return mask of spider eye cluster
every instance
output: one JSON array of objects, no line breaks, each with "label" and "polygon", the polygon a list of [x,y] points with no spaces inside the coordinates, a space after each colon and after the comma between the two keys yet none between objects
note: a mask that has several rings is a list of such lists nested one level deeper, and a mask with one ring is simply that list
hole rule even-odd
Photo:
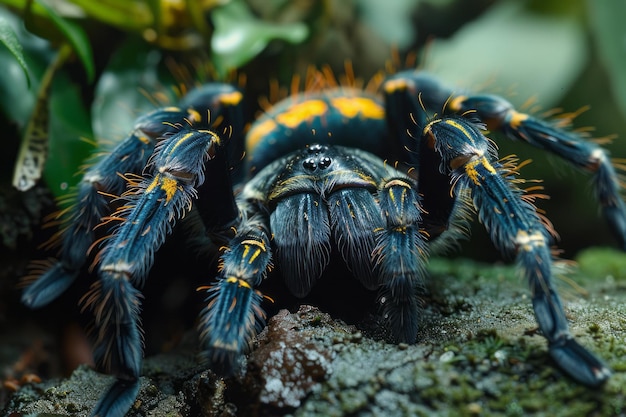
[{"label": "spider eye cluster", "polygon": [[332,158],[328,157],[325,153],[329,147],[318,144],[313,144],[307,148],[307,152],[310,156],[304,159],[302,163],[304,169],[308,171],[314,171],[319,168],[323,170],[329,167],[332,163]]}]

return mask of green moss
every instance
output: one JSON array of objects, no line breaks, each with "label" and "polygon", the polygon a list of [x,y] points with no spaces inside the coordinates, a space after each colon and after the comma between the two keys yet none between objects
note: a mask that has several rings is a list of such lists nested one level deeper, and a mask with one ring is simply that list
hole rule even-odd
[{"label": "green moss", "polygon": [[576,259],[579,266],[581,276],[590,278],[593,280],[600,280],[609,277],[618,281],[626,282],[626,255],[622,252],[612,248],[590,248],[581,252]]},{"label": "green moss", "polygon": [[[431,416],[471,415],[492,416],[545,416],[616,415],[626,408],[626,365],[622,340],[626,338],[626,292],[618,286],[626,274],[620,269],[625,257],[621,252],[610,251],[584,252],[580,270],[571,276],[587,291],[559,282],[571,324],[572,332],[580,341],[606,360],[615,373],[609,383],[596,391],[575,383],[555,367],[547,352],[545,340],[537,332],[528,290],[514,265],[487,265],[465,260],[433,259],[429,267],[432,276],[422,342],[401,350],[390,344],[384,364],[371,360],[369,368],[394,369],[394,381],[403,372],[405,383],[401,392],[395,389],[407,408],[418,405]],[[362,360],[364,350],[375,348],[365,336],[357,348],[343,351],[334,364]],[[350,387],[337,381],[330,385],[363,391],[369,383],[367,375],[352,371]],[[377,415],[373,403],[358,402],[358,408],[349,408],[354,415]],[[331,381],[344,379],[344,369],[355,369],[359,367],[347,364],[331,376]],[[381,370],[386,377],[377,379],[380,389],[394,389],[388,375]],[[309,400],[310,405],[322,400],[332,410],[332,403],[315,394]],[[395,409],[386,409],[378,415],[405,415]],[[326,397],[343,398],[347,393],[335,394],[324,390]],[[350,394],[350,398],[367,398],[373,402],[371,395]],[[315,415],[298,410],[294,415],[301,416]],[[418,352],[420,347],[427,349],[421,357]],[[598,259],[592,259],[594,253],[602,254]],[[610,273],[615,279],[604,279]],[[413,391],[405,387],[413,383]],[[595,266],[595,270],[589,270],[589,265]]]},{"label": "green moss", "polygon": [[[321,320],[319,311],[298,323],[298,328],[313,327],[316,340],[333,350],[332,372],[304,399],[301,407],[293,411],[293,417],[336,416],[477,416],[557,416],[620,415],[626,412],[626,306],[626,292],[617,275],[611,280],[604,279],[603,274],[592,276],[584,267],[573,277],[588,291],[584,297],[580,291],[562,292],[573,334],[585,345],[597,353],[614,370],[614,374],[604,387],[594,390],[577,384],[557,369],[547,352],[545,339],[538,333],[527,288],[519,278],[515,266],[487,265],[464,260],[435,260],[431,266],[431,279],[418,344],[396,345],[373,339],[365,327],[359,332],[340,321]],[[156,407],[173,409],[164,398],[186,398],[182,393],[164,395],[159,382],[166,376],[179,374],[183,381],[188,381],[192,371],[180,372],[177,367],[194,367],[193,356],[180,358],[175,368],[170,355],[146,360],[143,373],[148,381],[141,390],[140,409],[131,411],[131,415],[138,415]],[[71,378],[81,389],[69,388],[62,384],[46,392],[47,403],[78,402],[73,396],[97,379],[106,387],[111,380],[81,367]],[[610,251],[600,262],[608,266],[621,262],[623,254]],[[81,410],[90,410],[103,388],[100,384]],[[15,396],[16,410],[28,409]],[[232,387],[225,386],[225,395],[232,395]],[[59,398],[59,393],[65,393],[68,398]],[[239,407],[235,398],[227,397]]]}]

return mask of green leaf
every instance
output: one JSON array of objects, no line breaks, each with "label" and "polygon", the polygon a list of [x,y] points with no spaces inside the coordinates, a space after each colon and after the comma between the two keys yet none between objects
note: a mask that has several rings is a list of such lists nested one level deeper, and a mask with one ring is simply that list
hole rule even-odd
[{"label": "green leaf", "polygon": [[95,150],[93,145],[90,114],[82,99],[81,85],[73,81],[69,73],[61,72],[55,76],[50,95],[49,153],[43,176],[49,188],[56,196],[60,196],[70,191],[70,187],[74,185],[80,180],[81,166],[85,163],[85,159]]},{"label": "green leaf", "polygon": [[1,17],[0,18],[0,42],[4,44],[19,64],[22,69],[26,79],[28,87],[30,88],[31,81],[27,64],[24,58],[22,47],[19,42],[16,34],[7,20]]},{"label": "green leaf", "polygon": [[131,31],[140,32],[153,24],[153,17],[149,7],[144,2],[123,0],[101,0],[97,1],[91,0],[72,0],[73,3],[78,6],[91,18],[97,21],[116,27],[125,31]]},{"label": "green leaf", "polygon": [[4,19],[10,23],[23,50],[23,56],[28,67],[31,79],[32,87],[27,86],[26,75],[21,67],[7,48],[0,48],[0,61],[2,65],[2,75],[0,79],[0,110],[5,114],[7,119],[17,125],[19,130],[23,132],[35,105],[40,81],[54,56],[48,42],[31,34],[24,29],[22,20],[0,6],[0,18]]},{"label": "green leaf", "polygon": [[[52,49],[49,42],[33,35],[20,27],[21,20],[4,9],[0,7],[0,17],[10,22],[16,33],[18,40],[24,49],[24,57],[32,77],[32,88],[27,88],[23,73],[18,64],[11,56],[8,50],[0,47],[0,60],[3,64],[3,73],[0,79],[0,109],[12,123],[16,123],[21,133],[21,146],[27,148],[32,134],[41,139],[40,146],[33,155],[22,157],[35,158],[31,167],[38,166],[31,172],[34,177],[42,176],[54,193],[59,196],[67,192],[68,186],[77,182],[79,178],[76,173],[86,157],[93,148],[80,138],[92,138],[88,110],[83,103],[81,87],[60,67],[72,49],[67,44],[61,48],[61,55]],[[27,181],[37,181],[25,179],[24,185]]]},{"label": "green leaf", "polygon": [[240,67],[255,57],[273,40],[278,39],[293,43],[301,43],[308,35],[308,29],[304,23],[280,24],[265,22],[254,17],[245,3],[240,0],[233,0],[225,5],[217,8],[211,14],[215,28],[211,43],[213,56],[213,62],[220,77],[226,75],[229,71]]},{"label": "green leaf", "polygon": [[[135,119],[139,116],[164,104],[171,104],[176,102],[174,91],[168,88],[173,82],[163,81],[165,77],[162,73],[162,52],[137,38],[130,38],[127,42],[121,45],[115,53],[99,79],[96,88],[94,101],[92,105],[92,123],[95,135],[101,146],[111,145],[127,135],[134,124]],[[164,96],[160,100],[158,96]]]},{"label": "green leaf", "polygon": [[588,51],[585,33],[580,23],[573,17],[566,15],[553,15],[533,13],[524,9],[524,2],[503,1],[495,4],[479,18],[463,26],[450,40],[435,40],[427,51],[425,68],[453,85],[459,85],[475,90],[482,89],[501,94],[518,106],[534,97],[543,106],[553,106],[566,92],[582,71],[587,60]]},{"label": "green leaf", "polygon": [[626,36],[626,27],[624,24],[624,16],[626,16],[626,3],[622,1],[604,0],[588,0],[588,4],[591,26],[596,44],[602,61],[605,66],[611,82],[614,97],[621,109],[622,114],[626,115],[626,46],[625,42]]},{"label": "green leaf", "polygon": [[87,75],[89,82],[93,82],[95,75],[95,66],[94,59],[89,39],[81,27],[77,24],[61,17],[55,10],[42,1],[38,1],[38,4],[42,6],[46,11],[54,24],[63,34],[68,42],[71,44],[74,51],[82,63]]}]

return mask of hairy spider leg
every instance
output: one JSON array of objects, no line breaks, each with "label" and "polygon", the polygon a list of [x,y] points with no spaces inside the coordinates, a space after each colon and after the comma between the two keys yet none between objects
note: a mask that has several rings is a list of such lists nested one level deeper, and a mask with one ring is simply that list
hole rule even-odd
[{"label": "hairy spider leg", "polygon": [[[265,315],[260,306],[262,296],[254,288],[259,285],[270,265],[270,246],[265,227],[258,217],[240,217],[240,210],[233,197],[233,181],[239,182],[243,175],[240,164],[244,156],[243,145],[243,133],[244,119],[241,93],[233,87],[224,87],[221,94],[209,100],[212,104],[219,99],[220,117],[229,123],[229,130],[223,134],[230,136],[225,146],[219,148],[215,151],[220,153],[213,163],[206,166],[205,175],[209,180],[198,187],[198,193],[207,197],[196,202],[196,212],[201,223],[192,225],[197,236],[193,241],[202,246],[213,247],[215,240],[224,240],[228,230],[237,226],[235,236],[228,242],[226,251],[221,255],[219,263],[220,272],[216,283],[207,288],[206,306],[201,313],[198,325],[202,358],[210,363],[213,370],[225,375],[234,372],[240,353],[246,350],[253,337],[263,326]],[[199,102],[205,100],[206,95],[201,95]],[[212,124],[211,128],[221,129]]]},{"label": "hairy spider leg", "polygon": [[[445,103],[452,96],[452,90],[448,89],[442,82],[428,73],[416,71],[404,71],[391,75],[383,82],[382,87],[385,103],[386,118],[393,140],[389,143],[393,150],[393,155],[413,167],[418,167],[420,163],[424,163],[431,159],[422,156],[420,149],[416,149],[416,139],[420,137],[422,130],[434,115],[443,111]],[[440,159],[436,155],[435,160]]]},{"label": "hairy spider leg", "polygon": [[[209,180],[199,186],[198,194],[212,197],[200,199],[196,202],[196,209],[206,231],[219,233],[233,226],[238,218],[239,212],[233,197],[233,183],[241,179],[240,165],[243,158],[243,140],[244,120],[242,94],[232,86],[222,84],[220,89],[212,96],[201,94],[198,101],[215,112],[209,116],[217,118],[206,127],[219,133],[224,137],[228,138],[223,145],[216,149],[217,154],[213,162],[205,167],[205,175]],[[219,204],[214,203],[217,199],[221,200]],[[211,99],[207,102],[207,97]]]},{"label": "hairy spider leg", "polygon": [[[188,240],[189,246],[195,249],[201,257],[214,258],[225,241],[232,236],[229,229],[235,225],[238,215],[238,210],[233,198],[233,184],[243,179],[243,146],[244,116],[243,95],[239,89],[229,84],[215,82],[205,84],[192,90],[183,97],[179,104],[188,111],[190,124],[196,129],[207,129],[215,132],[226,139],[222,145],[215,150],[217,154],[213,162],[205,167],[205,177],[210,179],[198,187],[198,194],[206,196],[197,200],[194,205],[194,210],[184,220],[185,233],[192,237]],[[214,204],[217,199],[221,204]]]},{"label": "hairy spider leg", "polygon": [[420,223],[431,253],[442,253],[454,248],[463,239],[469,235],[471,215],[467,211],[467,207],[461,199],[454,198],[453,194],[440,191],[449,189],[450,177],[439,170],[442,161],[440,155],[424,141],[418,140],[422,135],[422,131],[434,115],[441,110],[452,93],[439,80],[424,72],[401,72],[388,77],[382,84],[382,91],[385,98],[386,118],[391,138],[389,145],[400,166],[407,165],[407,172],[412,176],[417,178],[418,193],[421,197],[421,204],[424,214]]},{"label": "hairy spider leg", "polygon": [[381,212],[385,214],[387,226],[377,231],[377,245],[374,251],[377,272],[380,276],[380,295],[383,308],[383,316],[387,321],[396,342],[412,343],[416,341],[419,324],[419,314],[421,307],[419,293],[423,292],[424,278],[426,274],[425,267],[427,260],[426,240],[420,229],[421,214],[418,194],[409,178],[396,177],[385,180],[379,190],[378,195]]},{"label": "hairy spider leg", "polygon": [[[185,126],[210,129],[227,134],[232,138],[227,143],[230,166],[241,159],[241,151],[243,139],[243,126],[242,93],[230,84],[218,83],[207,83],[182,97],[178,107],[167,107],[155,110],[137,119],[131,134],[108,153],[98,155],[95,163],[87,168],[72,197],[74,203],[57,214],[53,221],[62,225],[62,230],[56,234],[49,246],[61,245],[60,259],[38,276],[36,280],[23,291],[22,302],[32,308],[38,308],[48,304],[59,296],[75,281],[86,261],[89,250],[96,238],[95,228],[110,211],[109,206],[111,199],[122,194],[127,187],[127,174],[140,175],[159,138],[175,133]],[[229,173],[220,166],[220,170]]]},{"label": "hairy spider leg", "polygon": [[126,415],[132,406],[139,392],[140,386],[140,381],[138,378],[129,380],[118,378],[109,388],[106,392],[100,399],[92,412],[91,417],[122,417]]},{"label": "hairy spider leg", "polygon": [[[323,182],[330,184],[329,191],[324,192],[330,216],[330,225],[334,239],[346,263],[357,279],[368,289],[378,290],[383,316],[387,322],[393,338],[398,342],[415,343],[419,324],[420,301],[418,296],[424,282],[426,258],[426,241],[420,230],[421,215],[420,201],[413,179],[397,170],[376,156],[356,149],[345,150],[337,146],[341,156],[326,156],[320,151],[317,166],[326,158],[334,160],[338,167],[334,167],[336,177]],[[308,151],[309,155],[323,148],[319,145],[312,145]]]},{"label": "hairy spider leg", "polygon": [[[267,226],[267,218],[263,213],[250,216],[246,216],[238,228],[236,234],[229,242],[220,259],[218,281],[206,289],[206,305],[201,313],[198,327],[200,336],[201,357],[211,363],[211,369],[223,375],[229,375],[238,369],[237,362],[241,354],[248,349],[253,338],[264,326],[265,314],[261,307],[263,296],[255,288],[259,286],[271,267],[271,252]],[[242,209],[247,212],[246,203],[241,201]]]},{"label": "hairy spider leg", "polygon": [[[569,128],[572,117],[563,117],[550,121],[543,120],[515,109],[513,105],[502,97],[486,94],[459,94],[430,75],[420,71],[401,71],[389,77],[383,85],[384,91],[406,91],[410,97],[405,97],[408,106],[399,110],[409,109],[418,126],[423,127],[428,118],[427,111],[448,114],[456,114],[479,119],[492,131],[500,131],[510,139],[519,140],[552,153],[579,168],[593,174],[593,186],[604,217],[608,223],[611,231],[623,249],[626,250],[626,206],[621,195],[622,188],[618,173],[619,167],[612,163],[605,149],[593,142],[586,140],[582,134]],[[400,135],[404,146],[410,147],[410,134]],[[388,117],[395,114],[388,111]]]},{"label": "hairy spider leg", "polygon": [[[585,140],[580,134],[559,125],[559,120],[545,121],[528,114],[517,111],[512,104],[500,97],[492,95],[473,95],[467,96],[459,95],[450,100],[447,107],[449,111],[457,113],[474,112],[487,126],[491,130],[499,130],[512,139],[520,140],[540,149],[548,151],[572,164],[576,167],[593,174],[593,186],[604,217],[611,231],[623,250],[626,250],[626,206],[621,195],[621,187],[618,174],[608,155],[607,151],[595,143]],[[561,119],[561,123],[569,124],[569,119]]]},{"label": "hairy spider leg", "polygon": [[196,129],[207,129],[229,138],[224,147],[226,151],[230,174],[237,180],[241,179],[242,173],[241,167],[244,154],[243,132],[245,124],[244,116],[243,95],[238,88],[230,84],[211,82],[202,85],[192,90],[182,97],[178,105],[188,111],[191,123]]},{"label": "hairy spider leg", "polygon": [[94,312],[95,343],[94,356],[99,367],[109,373],[115,374],[119,380],[101,399],[94,411],[95,415],[112,415],[113,410],[128,410],[136,395],[136,384],[130,383],[138,379],[142,360],[142,336],[140,326],[140,291],[153,261],[155,251],[160,247],[177,220],[183,217],[192,207],[192,202],[197,196],[196,187],[204,182],[204,162],[213,159],[220,144],[220,139],[215,133],[205,130],[182,130],[157,144],[151,160],[152,175],[148,175],[135,187],[124,193],[121,198],[126,203],[114,213],[111,219],[121,221],[96,258],[99,279],[81,301]]},{"label": "hairy spider leg", "polygon": [[564,310],[552,283],[552,257],[550,249],[551,241],[550,232],[539,217],[533,204],[523,198],[523,191],[511,183],[513,173],[496,162],[496,151],[476,125],[461,117],[444,117],[430,122],[424,129],[424,139],[442,156],[441,170],[452,178],[452,193],[462,197],[466,193],[477,211],[480,220],[490,234],[492,241],[503,255],[516,258],[530,287],[535,316],[542,332],[548,341],[549,352],[560,368],[578,382],[593,387],[601,385],[612,374],[606,365],[574,339],[569,330]]},{"label": "hairy spider leg", "polygon": [[182,123],[188,114],[175,107],[159,109],[138,118],[131,134],[114,148],[111,152],[100,156],[96,163],[88,167],[82,179],[77,185],[74,197],[76,203],[56,214],[56,219],[62,223],[62,229],[59,233],[60,242],[51,243],[61,245],[60,258],[34,282],[25,289],[22,295],[22,302],[32,308],[38,308],[46,305],[62,294],[75,280],[86,261],[89,250],[96,238],[94,229],[109,212],[109,204],[111,199],[122,194],[126,187],[126,180],[123,175],[129,173],[140,174],[154,148],[158,137],[179,129],[172,123]]}]

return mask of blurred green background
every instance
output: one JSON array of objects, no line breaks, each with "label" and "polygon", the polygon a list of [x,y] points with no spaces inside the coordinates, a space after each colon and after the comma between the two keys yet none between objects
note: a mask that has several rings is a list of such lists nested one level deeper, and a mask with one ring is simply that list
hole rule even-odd
[{"label": "blurred green background", "polygon": [[[33,195],[46,197],[48,188],[54,196],[62,196],[78,178],[75,173],[89,154],[121,138],[139,114],[174,99],[176,85],[232,77],[232,70],[245,75],[250,118],[258,111],[258,98],[268,94],[270,79],[288,87],[294,74],[305,74],[309,65],[328,65],[339,75],[349,60],[356,74],[366,80],[387,65],[395,54],[401,57],[415,56],[417,65],[462,88],[499,93],[520,107],[532,99],[530,110],[538,114],[557,108],[569,113],[590,106],[575,121],[576,127],[593,127],[593,137],[617,136],[608,147],[613,157],[626,157],[626,49],[625,2],[609,0],[542,0],[530,1],[500,0],[245,0],[53,0],[0,0],[0,121],[5,149],[0,155],[0,199],[2,246],[13,251],[29,239],[38,223]],[[593,201],[589,178],[558,160],[518,143],[498,139],[501,157],[512,153],[534,162],[522,170],[523,177],[542,180],[551,200],[539,202],[560,234],[565,257],[572,258],[581,248],[597,245],[615,245]],[[45,165],[42,180],[33,179],[34,189],[17,192],[12,185],[16,161],[29,163],[21,150],[29,144],[36,150],[35,167]],[[475,226],[471,243],[464,244],[460,255],[494,261],[499,258],[482,229]],[[22,212],[27,218],[16,231],[10,225]],[[14,212],[15,200],[23,210]]]}]

